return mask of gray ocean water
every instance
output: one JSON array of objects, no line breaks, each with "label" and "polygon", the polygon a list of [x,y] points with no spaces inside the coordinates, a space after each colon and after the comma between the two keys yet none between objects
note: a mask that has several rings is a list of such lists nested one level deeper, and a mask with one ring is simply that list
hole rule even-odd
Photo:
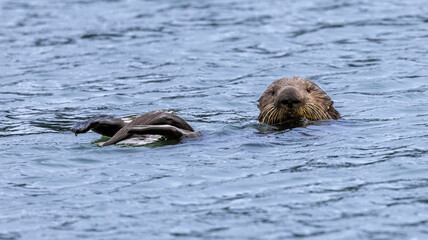
[{"label": "gray ocean water", "polygon": [[[39,1],[0,0],[0,239],[311,239],[397,239],[428,240],[428,2],[424,0],[401,1],[339,0],[268,1],[252,0],[191,1],[89,0]],[[337,121],[323,121],[304,127],[268,133],[263,132],[257,121],[257,99],[273,80],[297,75],[311,79],[330,95],[343,118]],[[92,143],[100,137],[92,132],[75,137],[69,128],[75,123],[98,115],[129,116],[160,109],[176,112],[204,136],[185,140],[178,144],[155,147],[99,147]]]}]

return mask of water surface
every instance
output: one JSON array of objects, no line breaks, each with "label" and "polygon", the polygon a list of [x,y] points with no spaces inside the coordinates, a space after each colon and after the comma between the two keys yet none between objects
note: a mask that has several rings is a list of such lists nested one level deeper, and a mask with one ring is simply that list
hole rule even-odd
[{"label": "water surface", "polygon": [[[0,239],[315,239],[428,239],[428,6],[425,1],[334,1],[239,1],[235,0],[205,1],[72,0],[60,1],[44,0],[34,1],[0,0],[0,156]],[[321,121],[306,127],[270,133],[259,133],[257,99],[271,82],[281,77],[296,75],[312,79],[330,95],[344,119],[336,121]],[[203,137],[186,140],[179,144],[159,147],[100,147],[91,143],[100,137],[93,132],[75,137],[69,130],[74,123],[97,115],[128,116],[159,109],[173,111],[203,133]]]}]

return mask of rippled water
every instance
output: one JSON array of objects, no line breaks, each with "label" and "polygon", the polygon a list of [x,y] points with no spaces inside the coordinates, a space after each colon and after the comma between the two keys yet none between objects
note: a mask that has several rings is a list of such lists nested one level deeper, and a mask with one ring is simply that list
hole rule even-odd
[{"label": "rippled water", "polygon": [[[428,239],[428,6],[426,1],[334,1],[249,1],[227,0],[222,1],[48,0],[32,1],[2,0],[0,14],[0,155],[0,239],[406,239]],[[344,119],[336,121],[321,121],[308,127],[263,134],[258,123],[256,101],[270,82],[281,77],[295,75],[311,78],[330,95]],[[98,147],[91,143],[100,137],[94,132],[75,137],[69,130],[74,123],[97,115],[128,116],[158,109],[171,110],[187,120],[203,137],[160,147]]]}]

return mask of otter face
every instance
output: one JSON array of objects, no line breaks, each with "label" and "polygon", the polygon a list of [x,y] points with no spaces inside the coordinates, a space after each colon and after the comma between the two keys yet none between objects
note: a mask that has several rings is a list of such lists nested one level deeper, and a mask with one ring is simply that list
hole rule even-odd
[{"label": "otter face", "polygon": [[298,121],[306,119],[313,121],[325,119],[340,119],[340,114],[333,106],[333,102],[325,92],[312,81],[298,77],[291,78],[283,78],[275,81],[267,88],[258,101],[259,102],[258,107],[260,110],[258,121],[271,125],[280,125],[292,121]]}]

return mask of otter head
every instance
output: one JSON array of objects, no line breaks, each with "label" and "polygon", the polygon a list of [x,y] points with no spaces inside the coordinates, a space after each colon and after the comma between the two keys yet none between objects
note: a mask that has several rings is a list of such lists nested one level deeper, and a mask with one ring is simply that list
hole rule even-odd
[{"label": "otter head", "polygon": [[325,119],[340,119],[340,114],[333,106],[333,102],[327,94],[318,86],[313,81],[298,77],[291,78],[283,78],[275,81],[269,85],[258,101],[259,102],[258,107],[260,110],[258,121],[271,125],[282,125],[291,122],[299,121],[307,119],[313,121]]}]

